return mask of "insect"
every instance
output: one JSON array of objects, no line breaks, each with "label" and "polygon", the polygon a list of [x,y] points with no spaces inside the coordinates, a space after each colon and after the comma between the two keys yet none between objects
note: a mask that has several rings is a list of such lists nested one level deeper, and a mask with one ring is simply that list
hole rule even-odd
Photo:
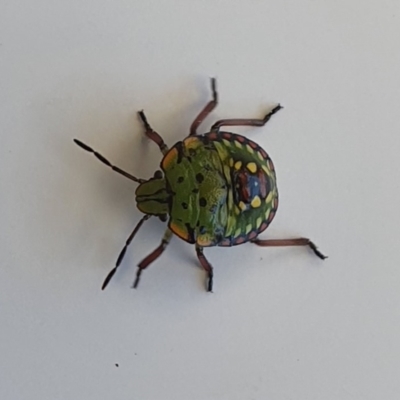
[{"label": "insect", "polygon": [[278,104],[261,119],[223,119],[214,123],[209,132],[200,135],[196,133],[202,122],[218,104],[218,94],[216,88],[216,80],[211,78],[212,98],[194,120],[190,128],[190,134],[169,149],[160,135],[152,129],[143,111],[138,113],[147,137],[157,144],[163,156],[159,168],[150,179],[140,179],[113,165],[99,153],[75,138],[75,143],[85,150],[93,154],[102,162],[118,173],[139,184],[135,192],[137,207],[144,214],[128,238],[118,258],[115,266],[107,276],[102,286],[103,291],[118,269],[130,244],[144,222],[154,215],[169,224],[159,246],[139,263],[133,287],[137,288],[142,272],[161,255],[174,235],[189,243],[194,244],[197,256],[201,265],[207,273],[206,289],[211,292],[213,287],[213,268],[204,254],[204,248],[214,246],[231,246],[251,242],[259,246],[308,246],[321,260],[326,258],[308,238],[275,239],[259,239],[259,234],[267,228],[275,216],[278,206],[278,194],[274,165],[267,153],[259,145],[243,136],[220,130],[225,126],[264,126],[282,107]]}]

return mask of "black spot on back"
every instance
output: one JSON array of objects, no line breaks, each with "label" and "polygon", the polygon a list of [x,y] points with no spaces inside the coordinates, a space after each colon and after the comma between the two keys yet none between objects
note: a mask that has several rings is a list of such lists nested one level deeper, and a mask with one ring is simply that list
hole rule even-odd
[{"label": "black spot on back", "polygon": [[180,140],[175,146],[177,150],[178,154],[177,158],[177,162],[178,164],[182,162],[183,154],[183,144]]},{"label": "black spot on back", "polygon": [[199,173],[197,174],[196,175],[196,180],[198,183],[202,183],[204,179],[204,178],[203,174]]},{"label": "black spot on back", "polygon": [[192,190],[192,193],[196,194],[199,193],[199,189],[197,188],[196,188]]},{"label": "black spot on back", "polygon": [[205,207],[207,204],[207,200],[204,198],[200,198],[199,201],[199,203],[201,207]]},{"label": "black spot on back", "polygon": [[177,181],[178,183],[182,183],[184,180],[185,179],[181,176],[179,177],[178,177]]},{"label": "black spot on back", "polygon": [[182,202],[181,205],[184,209],[187,209],[188,208],[188,204],[184,202]]}]

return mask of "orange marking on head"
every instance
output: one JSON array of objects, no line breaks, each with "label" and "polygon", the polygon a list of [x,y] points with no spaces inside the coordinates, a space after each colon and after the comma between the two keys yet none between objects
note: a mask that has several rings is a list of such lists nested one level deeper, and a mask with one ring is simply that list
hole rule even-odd
[{"label": "orange marking on head", "polygon": [[165,170],[177,157],[178,156],[178,152],[176,148],[172,148],[165,156],[163,160],[162,161],[161,167]]},{"label": "orange marking on head", "polygon": [[173,222],[172,221],[169,225],[169,227],[174,234],[175,234],[184,240],[188,240],[189,239],[189,235],[188,231],[180,226]]}]

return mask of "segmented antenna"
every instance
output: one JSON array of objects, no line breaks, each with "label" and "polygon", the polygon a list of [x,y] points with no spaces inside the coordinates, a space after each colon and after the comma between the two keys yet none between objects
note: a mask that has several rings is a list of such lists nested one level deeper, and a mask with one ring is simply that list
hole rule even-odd
[{"label": "segmented antenna", "polygon": [[138,223],[135,227],[133,231],[127,240],[125,245],[118,257],[116,264],[116,265],[109,273],[105,279],[103,284],[102,286],[102,290],[104,290],[116,272],[122,261],[125,255],[127,248],[133,239],[136,234],[139,230],[144,222],[150,218],[150,215],[145,215]]},{"label": "segmented antenna", "polygon": [[147,180],[137,178],[134,176],[111,164],[106,158],[96,151],[94,150],[90,147],[79,140],[74,138],[74,142],[83,149],[89,152],[94,154],[98,159],[113,170],[133,181],[138,183],[142,183],[146,181]]}]

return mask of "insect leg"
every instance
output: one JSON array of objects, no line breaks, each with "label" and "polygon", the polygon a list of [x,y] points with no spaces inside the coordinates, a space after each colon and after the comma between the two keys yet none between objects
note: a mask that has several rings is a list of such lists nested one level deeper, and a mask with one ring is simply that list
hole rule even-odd
[{"label": "insect leg", "polygon": [[208,276],[207,289],[208,292],[212,292],[213,284],[213,268],[204,255],[203,250],[203,248],[197,245],[196,246],[196,250],[197,256],[202,266],[207,273]]},{"label": "insect leg", "polygon": [[163,252],[169,243],[173,234],[171,233],[173,232],[168,229],[167,229],[164,235],[160,245],[151,253],[146,257],[139,263],[135,281],[134,280],[133,288],[137,288],[138,284],[139,284],[140,278],[142,271],[146,268],[160,256]]},{"label": "insect leg", "polygon": [[317,249],[317,246],[313,242],[306,238],[296,238],[294,239],[274,239],[266,240],[256,239],[252,241],[254,243],[259,246],[268,247],[292,246],[309,246],[317,256],[323,260],[328,257],[324,255]]},{"label": "insect leg", "polygon": [[278,104],[277,106],[273,108],[270,112],[267,113],[263,119],[226,119],[220,120],[213,124],[211,131],[218,132],[222,126],[255,126],[260,127],[265,125],[274,114],[284,107]]},{"label": "insect leg", "polygon": [[148,122],[143,110],[138,112],[138,114],[144,126],[146,136],[153,141],[158,145],[162,154],[166,154],[168,152],[168,148],[161,136],[151,128],[150,124]]},{"label": "insect leg", "polygon": [[119,255],[117,260],[116,265],[109,273],[104,281],[103,285],[102,286],[102,290],[104,290],[116,272],[122,261],[125,255],[127,248],[142,225],[146,220],[150,218],[150,215],[145,215],[139,222],[135,227],[131,234],[127,240],[124,247]]},{"label": "insect leg", "polygon": [[207,103],[207,104],[204,108],[199,114],[193,122],[190,128],[190,136],[193,136],[197,134],[196,132],[198,127],[203,121],[212,111],[217,105],[218,101],[218,94],[216,88],[216,80],[215,78],[211,78],[211,86],[213,99]]},{"label": "insect leg", "polygon": [[98,159],[113,170],[119,173],[129,179],[134,181],[135,182],[139,183],[146,182],[144,181],[146,180],[137,178],[132,175],[113,165],[103,156],[101,154],[94,150],[90,147],[79,140],[74,138],[74,142],[83,149],[89,152],[89,153],[93,153]]}]

